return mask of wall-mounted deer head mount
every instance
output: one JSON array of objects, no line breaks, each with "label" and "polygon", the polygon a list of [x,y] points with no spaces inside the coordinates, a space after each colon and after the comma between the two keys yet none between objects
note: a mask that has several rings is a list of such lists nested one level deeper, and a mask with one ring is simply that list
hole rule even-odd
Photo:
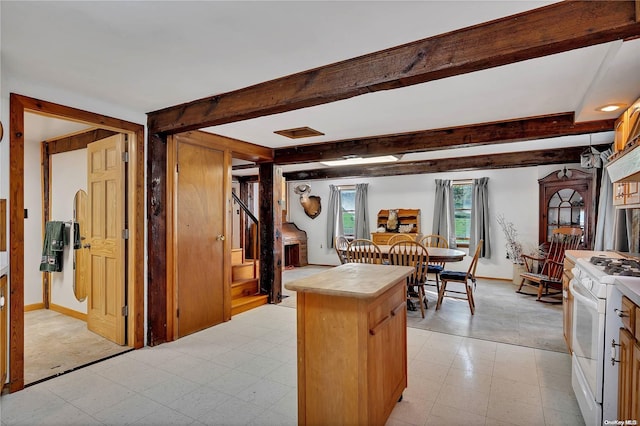
[{"label": "wall-mounted deer head mount", "polygon": [[321,211],[321,197],[310,195],[311,186],[307,184],[302,184],[294,187],[294,192],[300,196],[300,203],[304,210],[307,216],[313,219],[319,215]]}]

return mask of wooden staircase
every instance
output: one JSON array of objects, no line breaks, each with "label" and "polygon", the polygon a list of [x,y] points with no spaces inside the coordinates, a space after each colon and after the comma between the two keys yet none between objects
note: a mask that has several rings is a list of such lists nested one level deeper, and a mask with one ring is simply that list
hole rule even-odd
[{"label": "wooden staircase", "polygon": [[244,249],[240,248],[236,249],[232,249],[232,273],[231,296],[231,315],[233,316],[240,313],[268,303],[268,296],[260,294],[259,281],[259,266],[258,261],[246,261],[244,257]]}]

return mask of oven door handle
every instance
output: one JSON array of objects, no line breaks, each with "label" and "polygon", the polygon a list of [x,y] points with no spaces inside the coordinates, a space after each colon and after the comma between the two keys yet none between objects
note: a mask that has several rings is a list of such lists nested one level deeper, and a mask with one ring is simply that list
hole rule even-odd
[{"label": "oven door handle", "polygon": [[573,297],[594,310],[598,311],[598,306],[597,302],[590,298],[584,295],[584,293],[580,290],[578,288],[574,283],[576,281],[572,280],[570,282],[570,287]]}]

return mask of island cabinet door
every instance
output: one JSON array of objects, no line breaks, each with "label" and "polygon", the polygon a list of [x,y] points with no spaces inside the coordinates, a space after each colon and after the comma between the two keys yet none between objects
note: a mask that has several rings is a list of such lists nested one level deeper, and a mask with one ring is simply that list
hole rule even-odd
[{"label": "island cabinet door", "polygon": [[368,353],[370,357],[368,364],[370,424],[384,424],[407,385],[406,324],[406,291],[405,286],[404,281],[391,289],[372,306],[369,312],[369,332]]}]

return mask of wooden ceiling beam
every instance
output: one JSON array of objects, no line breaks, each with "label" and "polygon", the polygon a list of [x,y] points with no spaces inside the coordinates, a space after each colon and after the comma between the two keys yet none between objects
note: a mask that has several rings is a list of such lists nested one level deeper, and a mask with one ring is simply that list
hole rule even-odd
[{"label": "wooden ceiling beam", "polygon": [[93,129],[80,133],[56,139],[43,141],[48,147],[48,152],[50,155],[86,148],[89,143],[92,143],[98,140],[106,138],[118,133],[115,131],[103,129]]},{"label": "wooden ceiling beam", "polygon": [[[497,169],[571,163],[579,162],[580,154],[585,150],[584,146],[494,154],[407,162],[362,165],[327,168],[284,173],[284,177],[289,181],[329,179],[352,177],[376,177],[436,173],[455,171]],[[598,145],[594,147],[600,151],[607,149],[610,145]]]},{"label": "wooden ceiling beam", "polygon": [[640,34],[640,24],[636,20],[636,6],[634,1],[564,1],[543,7],[354,58],[261,83],[245,88],[162,109],[148,114],[148,132],[170,134],[259,117],[332,102],[372,92],[403,87],[522,61],[616,40],[634,37]]},{"label": "wooden ceiling beam", "polygon": [[341,159],[350,156],[375,156],[401,154],[456,148],[542,139],[555,137],[613,131],[615,119],[576,123],[572,112],[533,117],[497,122],[415,132],[304,145],[275,149],[274,162],[280,165]]}]

